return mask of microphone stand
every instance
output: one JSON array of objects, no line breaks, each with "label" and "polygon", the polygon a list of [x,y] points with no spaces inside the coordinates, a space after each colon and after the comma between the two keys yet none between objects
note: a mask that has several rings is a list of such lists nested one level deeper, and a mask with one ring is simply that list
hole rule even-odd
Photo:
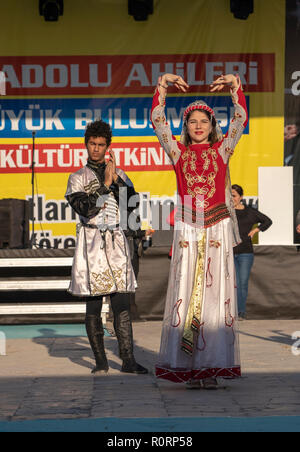
[{"label": "microphone stand", "polygon": [[29,246],[32,249],[35,245],[36,247],[35,240],[35,232],[34,230],[35,226],[34,205],[34,193],[35,195],[34,188],[35,167],[35,136],[36,132],[32,130],[32,156],[31,175],[32,195],[32,232],[30,241]]}]

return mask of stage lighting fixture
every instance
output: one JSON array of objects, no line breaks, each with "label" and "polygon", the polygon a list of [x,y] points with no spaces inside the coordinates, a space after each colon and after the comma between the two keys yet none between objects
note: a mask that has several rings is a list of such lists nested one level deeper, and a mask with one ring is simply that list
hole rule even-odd
[{"label": "stage lighting fixture", "polygon": [[253,0],[230,0],[230,9],[236,19],[239,19],[244,20],[248,19],[249,14],[253,13],[254,9],[254,7]]},{"label": "stage lighting fixture", "polygon": [[133,16],[136,21],[145,21],[148,19],[148,15],[153,13],[153,0],[128,0],[128,14],[132,16]]},{"label": "stage lighting fixture", "polygon": [[64,7],[63,4],[63,0],[39,0],[39,11],[40,15],[44,16],[45,21],[52,21],[50,22],[58,21],[59,16],[63,15],[63,11]]}]

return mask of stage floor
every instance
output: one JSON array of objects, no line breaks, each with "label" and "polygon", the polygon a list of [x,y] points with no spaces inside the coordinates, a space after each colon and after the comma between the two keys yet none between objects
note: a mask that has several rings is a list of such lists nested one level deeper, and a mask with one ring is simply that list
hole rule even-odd
[{"label": "stage floor", "polygon": [[92,354],[86,336],[75,336],[62,326],[44,326],[32,328],[32,337],[12,339],[19,326],[11,326],[11,332],[7,340],[7,356],[0,356],[0,431],[16,431],[23,428],[29,431],[75,431],[106,431],[160,431],[217,431],[224,429],[231,431],[282,431],[294,431],[300,424],[299,356],[294,355],[291,348],[295,341],[292,336],[300,327],[299,321],[288,320],[256,321],[240,322],[240,337],[243,378],[236,380],[220,380],[221,388],[217,391],[187,391],[183,385],[155,379],[153,373],[160,342],[161,322],[134,322],[135,352],[138,362],[148,367],[151,372],[147,375],[130,375],[120,373],[121,363],[117,355],[117,342],[115,337],[106,337],[105,341],[110,367],[109,375],[93,378],[90,373],[93,366]]}]

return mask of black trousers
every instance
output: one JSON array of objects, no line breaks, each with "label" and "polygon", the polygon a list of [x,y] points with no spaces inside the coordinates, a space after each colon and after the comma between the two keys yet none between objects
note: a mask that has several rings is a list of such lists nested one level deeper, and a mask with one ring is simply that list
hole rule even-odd
[{"label": "black trousers", "polygon": [[[118,341],[120,358],[124,360],[133,360],[133,340],[132,325],[130,311],[130,293],[116,293],[111,295],[110,296],[112,309],[114,318],[113,321],[114,328]],[[96,298],[92,297],[87,299],[86,306],[86,325],[88,325],[90,319],[94,317],[100,318],[103,301],[103,297]]]},{"label": "black trousers", "polygon": [[[116,293],[111,295],[110,294],[111,306],[114,316],[114,317],[120,313],[124,311],[130,311],[130,293]],[[86,315],[93,315],[100,316],[101,314],[103,302],[103,297],[96,298],[94,297],[88,297],[86,305]]]}]

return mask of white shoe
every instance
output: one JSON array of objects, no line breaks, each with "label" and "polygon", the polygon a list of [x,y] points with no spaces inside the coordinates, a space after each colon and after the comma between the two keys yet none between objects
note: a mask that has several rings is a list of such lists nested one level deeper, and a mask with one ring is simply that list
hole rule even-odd
[{"label": "white shoe", "polygon": [[218,383],[216,378],[214,377],[209,377],[211,378],[207,378],[203,380],[202,379],[202,384],[204,389],[213,390],[218,389]]},{"label": "white shoe", "polygon": [[201,380],[196,380],[193,379],[189,380],[186,384],[186,389],[200,389],[202,388],[202,384]]}]

